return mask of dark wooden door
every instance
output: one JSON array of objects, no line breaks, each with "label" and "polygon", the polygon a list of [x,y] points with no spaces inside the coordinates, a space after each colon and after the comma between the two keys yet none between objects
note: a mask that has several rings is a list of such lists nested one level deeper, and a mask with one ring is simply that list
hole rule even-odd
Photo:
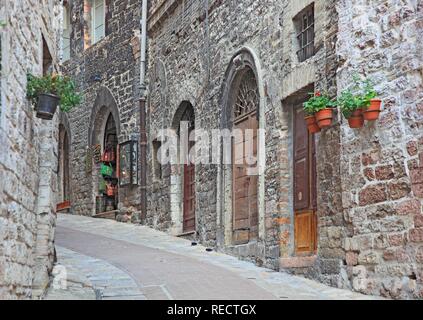
[{"label": "dark wooden door", "polygon": [[[233,141],[233,207],[233,240],[234,244],[244,244],[250,241],[258,238],[258,176],[249,175],[248,168],[256,166],[251,164],[246,157],[251,156],[257,159],[257,138],[258,120],[255,112],[244,117],[235,123],[235,129],[241,129],[244,133],[242,137],[235,137]],[[249,138],[244,134],[247,129],[253,130],[254,134]],[[252,152],[246,152],[246,145],[252,146]]]},{"label": "dark wooden door", "polygon": [[304,118],[304,112],[302,108],[296,108],[294,114],[294,200],[295,222],[295,249],[297,255],[307,255],[312,254],[316,251],[317,245],[317,228],[316,205],[316,162],[314,136],[309,134]]},{"label": "dark wooden door", "polygon": [[183,179],[184,187],[184,194],[183,227],[184,232],[191,232],[196,230],[195,207],[195,164],[190,164],[188,165],[184,165],[184,175]]}]

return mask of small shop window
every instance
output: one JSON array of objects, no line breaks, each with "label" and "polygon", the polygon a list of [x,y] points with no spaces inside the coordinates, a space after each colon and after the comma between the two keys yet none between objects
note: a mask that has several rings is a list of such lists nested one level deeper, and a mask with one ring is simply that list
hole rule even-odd
[{"label": "small shop window", "polygon": [[299,13],[294,19],[294,23],[296,27],[297,35],[297,40],[298,46],[297,54],[299,62],[303,62],[315,55],[315,47],[314,43],[315,37],[315,28],[314,7],[314,3],[308,7]]}]

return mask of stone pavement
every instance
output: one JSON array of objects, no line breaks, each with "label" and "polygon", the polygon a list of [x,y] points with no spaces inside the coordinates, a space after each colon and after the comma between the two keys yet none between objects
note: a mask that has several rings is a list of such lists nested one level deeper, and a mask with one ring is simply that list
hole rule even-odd
[{"label": "stone pavement", "polygon": [[265,300],[278,299],[303,300],[310,299],[325,300],[340,299],[344,300],[377,299],[377,297],[366,296],[346,290],[335,289],[307,279],[255,266],[254,264],[217,252],[206,252],[206,248],[200,245],[192,247],[190,241],[170,236],[162,232],[143,226],[124,224],[109,220],[104,220],[78,216],[60,214],[57,223],[56,241],[59,263],[71,266],[72,270],[78,270],[87,277],[98,295],[106,299],[149,299],[224,300],[238,299],[249,300]]}]

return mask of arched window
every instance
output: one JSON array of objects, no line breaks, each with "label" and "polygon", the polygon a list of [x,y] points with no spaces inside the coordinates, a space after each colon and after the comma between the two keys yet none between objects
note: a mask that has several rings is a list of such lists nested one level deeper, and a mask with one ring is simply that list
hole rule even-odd
[{"label": "arched window", "polygon": [[256,112],[259,105],[259,94],[254,73],[250,68],[243,77],[238,89],[236,100],[234,108],[234,118],[237,119],[242,118],[252,112]]}]

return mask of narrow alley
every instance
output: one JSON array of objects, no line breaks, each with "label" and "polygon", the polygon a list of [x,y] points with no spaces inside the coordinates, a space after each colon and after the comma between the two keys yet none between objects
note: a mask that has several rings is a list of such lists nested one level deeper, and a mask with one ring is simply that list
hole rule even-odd
[{"label": "narrow alley", "polygon": [[58,265],[63,266],[75,276],[86,276],[85,294],[79,286],[71,283],[73,278],[68,275],[68,289],[62,290],[52,288],[46,299],[73,299],[72,295],[79,299],[172,300],[237,300],[314,299],[322,300],[343,299],[374,299],[374,297],[361,295],[350,291],[331,288],[317,282],[259,267],[249,262],[242,261],[230,256],[216,252],[209,252],[201,245],[193,246],[190,241],[173,237],[161,232],[143,226],[124,224],[113,221],[63,214],[59,214],[58,219],[56,242]]}]

